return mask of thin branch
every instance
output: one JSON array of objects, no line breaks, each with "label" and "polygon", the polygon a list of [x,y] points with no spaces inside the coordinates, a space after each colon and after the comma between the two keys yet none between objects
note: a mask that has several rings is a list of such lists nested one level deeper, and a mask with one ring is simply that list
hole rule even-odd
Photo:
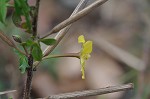
[{"label": "thin branch", "polygon": [[58,32],[65,27],[69,25],[83,17],[88,14],[92,11],[94,11],[92,10],[103,4],[107,1],[109,0],[96,0],[96,1],[84,9],[80,11],[76,14],[62,22],[53,28],[49,33],[50,34],[48,34],[41,38],[45,38],[54,33]]},{"label": "thin branch", "polygon": [[[45,49],[43,53],[44,55],[45,56],[46,56],[53,51],[53,50],[58,44],[66,34],[72,25],[71,23],[70,25],[59,31],[59,33],[57,33],[56,37],[55,35],[55,39],[57,40],[57,43],[53,46],[49,46]],[[81,0],[73,12],[70,17],[72,17],[74,15],[79,11],[80,11],[80,9],[84,8],[86,4],[89,0]]]},{"label": "thin branch", "polygon": [[[27,77],[25,86],[24,90],[24,94],[23,99],[30,99],[31,90],[31,86],[33,75],[33,58],[31,52],[28,56],[28,62],[29,68],[27,70]],[[40,0],[36,0],[36,6],[35,4],[36,9],[35,14],[33,17],[32,28],[33,29],[32,33],[35,38],[37,35],[37,28],[38,22],[39,8],[40,4],[39,6],[40,2]],[[31,49],[29,50],[32,50],[32,46]]]},{"label": "thin branch", "polygon": [[[52,55],[46,56],[42,58],[42,61],[44,60],[52,58],[56,58],[65,57],[71,57],[80,58],[80,54],[78,53],[65,53],[67,54],[56,55]],[[36,66],[37,66],[41,61],[36,61],[36,63],[35,61],[33,65]]]},{"label": "thin branch", "polygon": [[15,47],[15,45],[13,41],[8,37],[0,30],[0,38],[11,47]]},{"label": "thin branch", "polygon": [[[79,17],[76,15],[79,15],[83,13],[85,14],[86,10],[87,12],[88,13],[94,9],[95,8],[101,5],[107,1],[108,0],[98,0],[94,3],[87,7],[83,10],[78,13],[76,12],[78,12],[80,7],[84,8],[82,7],[82,3],[85,7],[85,4],[83,3],[87,3],[87,1],[81,0],[79,4],[74,11],[70,17],[70,18],[74,17],[72,18]],[[69,26],[68,26],[63,29],[57,34],[55,38],[57,41],[57,43],[53,46],[48,46],[44,51],[44,56],[46,56],[51,53],[54,49],[59,43],[68,31],[71,26],[70,24]]]},{"label": "thin branch", "polygon": [[0,30],[0,38],[11,47],[15,48],[16,50],[25,55],[27,55],[23,52],[18,48],[17,47],[11,39],[7,36]]},{"label": "thin branch", "polygon": [[0,92],[0,96],[1,95],[12,93],[16,92],[16,90],[8,90],[10,91],[6,91]]},{"label": "thin branch", "polygon": [[37,34],[37,30],[38,22],[39,10],[40,4],[40,0],[36,0],[36,6],[35,10],[36,8],[35,14],[33,18],[33,36],[36,36]]},{"label": "thin branch", "polygon": [[65,53],[67,54],[55,55],[51,55],[43,57],[42,60],[49,59],[49,58],[53,58],[66,57],[73,57],[80,58],[80,54],[78,53]]},{"label": "thin branch", "polygon": [[[67,33],[71,26],[71,23],[70,25],[61,30],[56,36],[55,38],[57,41],[57,43],[53,46],[49,46],[44,50],[43,55],[43,56],[47,56],[50,52],[51,53],[54,48],[55,48],[65,35]],[[84,8],[86,4],[89,0],[81,0],[73,12],[70,17],[71,17],[77,13],[80,9]],[[37,67],[40,62],[36,61],[35,63],[34,61],[34,68],[36,68],[36,65]]]},{"label": "thin branch", "polygon": [[130,90],[133,89],[133,84],[128,84],[124,85],[116,86],[112,86],[104,88],[103,88],[92,90],[79,91],[75,92],[61,94],[55,95],[51,95],[45,98],[38,98],[41,99],[76,99],[81,97],[85,97],[92,96],[101,95],[111,93],[122,91]]}]

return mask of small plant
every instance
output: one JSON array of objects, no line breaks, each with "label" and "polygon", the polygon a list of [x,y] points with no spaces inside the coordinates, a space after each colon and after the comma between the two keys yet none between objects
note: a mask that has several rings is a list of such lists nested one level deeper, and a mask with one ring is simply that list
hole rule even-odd
[{"label": "small plant", "polygon": [[[23,99],[29,99],[30,97],[31,85],[33,74],[33,73],[40,62],[45,59],[63,57],[75,57],[80,59],[82,76],[82,79],[85,79],[85,72],[84,74],[85,68],[85,62],[90,56],[91,51],[92,53],[92,41],[85,41],[84,37],[83,35],[79,36],[78,41],[78,43],[81,43],[82,45],[81,51],[77,53],[68,53],[60,55],[52,55],[51,53],[54,49],[59,43],[67,32],[70,27],[71,24],[87,14],[95,8],[101,5],[107,1],[108,0],[98,0],[96,1],[92,4],[84,9],[80,11],[79,12],[80,7],[83,7],[84,3],[85,3],[89,0],[82,0],[76,8],[72,15],[67,19],[56,26],[46,35],[40,38],[37,34],[38,17],[40,2],[40,0],[36,0],[36,4],[35,6],[31,6],[28,4],[28,0],[13,0],[14,4],[13,5],[9,4],[9,0],[0,0],[0,22],[5,26],[7,26],[5,22],[6,19],[7,9],[9,7],[13,8],[14,12],[13,10],[12,20],[15,26],[18,27],[26,33],[26,34],[30,36],[24,41],[20,35],[12,35],[13,41],[5,34],[1,30],[0,33],[0,38],[10,46],[14,49],[19,58],[19,68],[22,74],[27,74],[27,78],[26,83],[24,90],[24,94]],[[41,46],[42,43],[48,46],[44,51],[42,51]],[[49,35],[53,34],[57,32],[57,36],[54,38],[48,38]],[[15,41],[16,43],[13,42]]]}]

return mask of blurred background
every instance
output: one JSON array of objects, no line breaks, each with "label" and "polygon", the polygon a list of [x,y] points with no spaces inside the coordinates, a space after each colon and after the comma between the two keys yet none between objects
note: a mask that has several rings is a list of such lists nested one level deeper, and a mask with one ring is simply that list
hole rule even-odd
[{"label": "blurred background", "polygon": [[[92,40],[94,45],[93,46],[93,51],[90,59],[86,63],[86,79],[84,80],[81,79],[80,60],[75,58],[65,58],[51,59],[43,61],[39,66],[37,70],[34,74],[32,85],[32,90],[31,94],[33,99],[40,97],[45,97],[50,95],[62,93],[82,90],[103,88],[104,87],[129,83],[134,83],[135,86],[134,90],[130,91],[113,93],[105,95],[83,98],[79,99],[150,99],[150,35],[150,15],[149,17],[150,9],[150,0],[110,0],[93,11],[85,17],[74,23],[69,31],[65,37],[58,46],[52,53],[55,54],[79,52],[82,47],[78,43],[77,39],[79,35],[84,35],[86,40]],[[14,52],[12,48],[8,47],[1,39],[0,42],[0,92],[11,90],[17,90],[17,92],[4,95],[0,95],[0,99],[8,99],[9,97],[13,97],[13,99],[21,99],[23,93],[23,89],[26,76],[21,74],[18,68],[18,58]],[[38,34],[41,37],[50,31],[53,27],[69,17],[79,2],[81,0],[41,0],[39,17]],[[11,39],[13,34],[19,34],[24,38],[29,36],[20,30],[20,29],[15,27],[12,22],[11,18],[13,10],[10,8],[8,12],[7,23],[7,27],[3,26],[0,22],[0,27]],[[29,0],[30,5],[34,5],[36,0]],[[88,5],[96,0],[89,0]],[[43,50],[47,47],[42,44],[42,48]],[[54,34],[52,37],[56,35]]]}]

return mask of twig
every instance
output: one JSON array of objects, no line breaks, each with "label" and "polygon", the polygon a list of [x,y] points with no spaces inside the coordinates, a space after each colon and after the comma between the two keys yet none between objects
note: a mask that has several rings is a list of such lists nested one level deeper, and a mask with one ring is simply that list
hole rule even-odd
[{"label": "twig", "polygon": [[[23,99],[30,99],[31,87],[32,80],[33,76],[33,58],[31,52],[28,56],[28,62],[29,68],[27,70],[27,78],[24,91],[24,95]],[[36,9],[35,14],[33,17],[32,30],[33,30],[32,33],[35,38],[37,35],[37,28],[38,22],[39,8],[40,4],[39,6],[40,2],[40,0],[36,0],[36,7],[35,5]],[[29,50],[32,50],[32,46],[31,49]]]},{"label": "twig", "polygon": [[0,38],[11,47],[14,48],[21,53],[25,55],[27,55],[23,52],[18,48],[17,47],[12,40],[8,37],[0,30]]},{"label": "twig", "polygon": [[28,56],[28,65],[31,67],[28,67],[27,72],[27,79],[25,85],[24,94],[23,99],[30,99],[31,87],[32,80],[33,76],[33,69],[32,71],[33,63],[33,58],[31,54]]},{"label": "twig", "polygon": [[[45,56],[46,56],[53,51],[53,50],[58,44],[66,34],[72,25],[71,23],[70,25],[59,31],[61,32],[57,33],[57,36],[56,34],[55,38],[57,41],[57,43],[53,46],[49,46],[45,49],[43,53],[44,55]],[[80,9],[85,7],[85,6],[88,1],[89,0],[81,0],[73,12],[70,17],[71,17],[77,13]]]},{"label": "twig", "polygon": [[49,33],[50,34],[48,34],[41,38],[45,38],[52,34],[57,32],[64,28],[65,27],[78,20],[88,14],[92,11],[94,11],[92,10],[103,4],[107,1],[109,0],[96,0],[96,1],[84,9],[80,11],[76,14],[62,22],[53,28]]},{"label": "twig", "polygon": [[36,0],[36,6],[35,10],[36,8],[35,14],[33,18],[33,36],[36,36],[37,34],[37,29],[38,23],[37,25],[38,21],[39,10],[40,4],[40,0]]},{"label": "twig", "polygon": [[[70,17],[70,18],[65,21],[61,23],[61,25],[58,25],[62,28],[61,26],[63,24],[67,24],[66,25],[69,23],[70,25],[72,21],[73,22],[80,18],[81,17],[82,17],[87,14],[91,11],[97,7],[101,5],[107,1],[109,0],[98,0],[96,1],[92,4],[79,12],[78,11],[78,10],[80,6],[80,2],[76,9]],[[55,38],[57,41],[57,42],[54,46],[50,46],[45,49],[44,52],[44,56],[46,56],[54,50],[54,49],[62,39],[65,35],[69,29],[71,25],[69,26],[68,26],[63,29],[57,34]],[[55,27],[54,28],[52,31],[55,29]],[[69,22],[70,19],[71,22]],[[68,22],[68,23],[64,23],[67,22]],[[81,1],[82,3],[82,0]],[[59,29],[57,28],[56,29]],[[57,25],[56,28],[57,26],[58,27]]]},{"label": "twig", "polygon": [[0,30],[0,38],[11,47],[15,47],[15,45],[13,41],[9,38]]},{"label": "twig", "polygon": [[65,53],[67,54],[55,55],[50,55],[42,58],[42,60],[49,59],[49,58],[53,58],[66,57],[71,57],[80,58],[80,54],[78,53]]},{"label": "twig", "polygon": [[139,59],[131,54],[121,49],[105,40],[99,37],[99,39],[95,39],[95,36],[90,36],[92,35],[88,36],[89,38],[89,39],[93,40],[93,41],[98,47],[111,56],[116,59],[122,62],[138,71],[143,71],[145,68],[144,62],[140,59]]},{"label": "twig", "polygon": [[[65,35],[67,33],[71,26],[71,23],[70,25],[61,30],[56,36],[55,39],[57,39],[57,43],[53,46],[49,46],[44,50],[43,55],[43,56],[47,56],[50,52],[51,53],[54,48],[55,48]],[[80,9],[84,8],[86,4],[88,1],[89,0],[81,0],[73,12],[70,17],[71,17],[77,13]],[[34,62],[34,68],[36,68],[36,65],[37,67],[40,62],[36,61],[38,62]]]},{"label": "twig", "polygon": [[41,99],[76,99],[82,97],[94,96],[99,95],[111,93],[122,91],[130,90],[133,89],[133,84],[127,84],[125,85],[116,86],[112,86],[104,88],[103,88],[92,90],[79,91],[75,92],[61,94],[55,95],[51,95],[45,98],[38,98]]},{"label": "twig", "polygon": [[10,91],[6,91],[0,92],[0,95],[12,93],[16,92],[16,90],[8,90]]}]

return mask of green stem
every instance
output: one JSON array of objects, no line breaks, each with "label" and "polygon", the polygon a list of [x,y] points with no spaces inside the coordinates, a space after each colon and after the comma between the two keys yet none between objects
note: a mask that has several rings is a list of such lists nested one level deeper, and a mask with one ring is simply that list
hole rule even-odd
[{"label": "green stem", "polygon": [[36,37],[37,35],[37,29],[38,23],[37,25],[38,21],[39,9],[40,4],[39,6],[40,2],[40,0],[37,0],[36,3],[36,9],[35,14],[33,18],[33,24],[32,22],[33,28],[33,36]]},{"label": "green stem", "polygon": [[[43,57],[42,60],[45,60],[50,58],[54,58],[67,57],[71,57],[80,58],[80,53],[66,53],[68,54],[56,55],[51,55]],[[39,65],[41,61],[37,61],[33,63],[33,69],[35,69],[37,65]]]},{"label": "green stem", "polygon": [[42,60],[49,59],[50,58],[54,58],[67,57],[73,57],[80,58],[80,57],[79,53],[66,53],[68,54],[56,55],[50,55],[42,58]]}]

